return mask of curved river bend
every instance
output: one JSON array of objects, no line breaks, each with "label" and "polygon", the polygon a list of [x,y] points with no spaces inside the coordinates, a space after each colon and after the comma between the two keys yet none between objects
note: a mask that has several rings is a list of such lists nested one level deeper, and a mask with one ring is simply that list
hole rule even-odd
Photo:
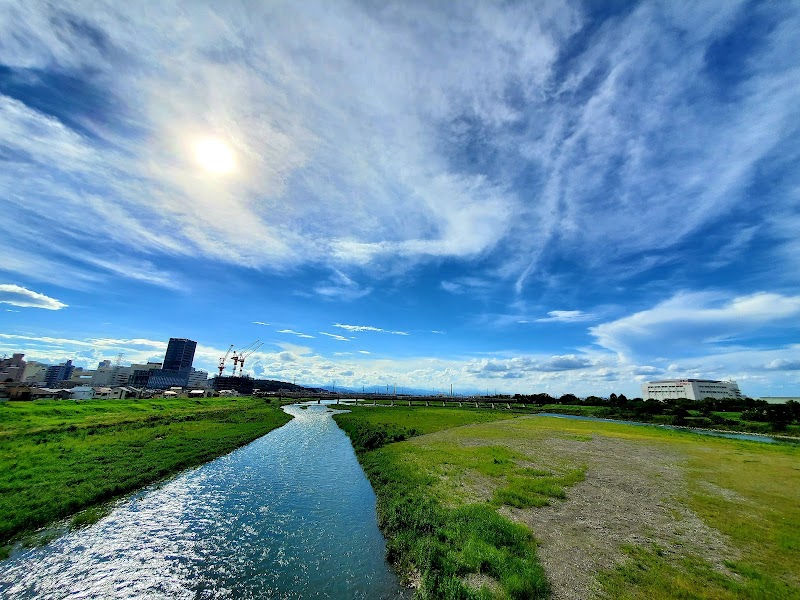
[{"label": "curved river bend", "polygon": [[112,513],[93,526],[67,534],[45,546],[24,552],[0,564],[0,598],[283,598],[386,599],[406,596],[384,558],[385,543],[376,523],[375,496],[358,463],[346,435],[337,427],[325,405],[312,405],[305,409],[293,405],[284,409],[296,418],[282,427],[232,453],[127,498]]}]

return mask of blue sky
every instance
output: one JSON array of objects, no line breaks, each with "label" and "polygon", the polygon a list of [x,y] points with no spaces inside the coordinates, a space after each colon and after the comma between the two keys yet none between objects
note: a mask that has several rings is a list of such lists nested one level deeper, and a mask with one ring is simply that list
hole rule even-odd
[{"label": "blue sky", "polygon": [[198,340],[197,366],[211,371],[229,344],[265,343],[246,366],[255,376],[355,388],[391,385],[408,388],[595,394],[638,394],[642,380],[669,377],[734,378],[747,395],[800,395],[800,59],[800,6],[794,2],[457,2],[43,3],[4,1],[0,22],[0,354],[23,350],[30,359],[52,362],[73,358],[85,367],[123,352],[127,361],[161,358],[169,336]]}]

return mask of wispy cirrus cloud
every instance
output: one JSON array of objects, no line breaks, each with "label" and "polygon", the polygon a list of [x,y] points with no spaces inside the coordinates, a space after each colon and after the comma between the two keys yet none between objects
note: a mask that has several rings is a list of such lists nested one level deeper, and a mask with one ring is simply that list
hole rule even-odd
[{"label": "wispy cirrus cloud", "polygon": [[327,332],[318,332],[322,335],[335,339],[339,341],[351,341],[351,339],[341,335],[329,333]]},{"label": "wispy cirrus cloud", "polygon": [[67,307],[68,305],[56,299],[15,284],[0,284],[0,304],[6,304],[20,307],[31,308],[38,308],[48,310],[60,310]]},{"label": "wispy cirrus cloud", "polygon": [[[594,26],[579,4],[496,5],[474,2],[432,6],[405,4],[388,11],[354,3],[325,7],[315,2],[252,7],[245,11],[235,3],[187,13],[179,6],[152,3],[145,12],[117,2],[65,7],[12,1],[0,26],[0,59],[17,83],[0,96],[0,136],[11,143],[0,184],[15,217],[30,225],[44,218],[72,249],[93,242],[82,228],[89,214],[98,225],[91,233],[98,243],[113,241],[144,262],[148,256],[203,256],[213,260],[278,270],[297,264],[325,265],[336,275],[311,289],[323,297],[355,300],[370,294],[374,286],[356,283],[349,270],[369,264],[371,277],[435,259],[485,260],[495,279],[514,280],[521,295],[530,277],[545,277],[562,258],[617,278],[660,264],[677,245],[747,203],[746,185],[773,153],[796,156],[797,50],[792,41],[800,18],[795,8],[717,1],[677,11],[664,4],[641,3]],[[240,165],[235,177],[220,179],[199,171],[189,155],[192,137],[211,132],[230,143]],[[757,215],[749,230],[708,261],[727,265],[766,233],[782,248],[792,243],[776,221]],[[746,56],[721,55],[742,19],[774,21]],[[60,91],[45,73],[70,78],[83,93],[48,111],[25,97]],[[766,215],[791,213],[785,195],[762,195]],[[444,280],[443,289],[460,294],[482,277],[463,275]],[[175,281],[145,267],[141,279],[163,286]],[[119,278],[138,271],[104,265]],[[714,62],[735,62],[735,78]],[[56,197],[62,209],[55,220],[48,210]],[[14,241],[25,227],[2,232]],[[654,230],[670,230],[669,236],[649,235]],[[576,49],[574,35],[587,36]],[[331,60],[343,68],[331,73]]]},{"label": "wispy cirrus cloud", "polygon": [[298,337],[311,339],[315,337],[315,336],[308,334],[300,332],[295,331],[290,329],[283,329],[278,331],[277,333],[281,333],[294,335]]},{"label": "wispy cirrus cloud", "polygon": [[336,323],[332,326],[354,332],[375,332],[406,336],[411,334],[404,331],[399,331],[389,330],[373,326],[353,325]]},{"label": "wispy cirrus cloud", "polygon": [[566,323],[588,321],[595,318],[593,314],[588,313],[578,310],[554,310],[548,312],[546,317],[535,319],[535,322],[555,322]]}]

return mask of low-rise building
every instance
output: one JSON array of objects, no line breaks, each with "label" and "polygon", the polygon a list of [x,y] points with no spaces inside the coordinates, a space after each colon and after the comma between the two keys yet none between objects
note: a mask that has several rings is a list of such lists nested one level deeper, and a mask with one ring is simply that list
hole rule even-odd
[{"label": "low-rise building", "polygon": [[72,394],[71,397],[77,400],[86,400],[94,398],[94,388],[90,386],[86,385],[82,385],[74,387],[70,390]]},{"label": "low-rise building", "polygon": [[692,400],[701,400],[707,398],[721,399],[730,398],[741,398],[742,395],[735,381],[722,381],[698,379],[674,379],[648,382],[642,385],[642,399],[651,399],[663,401],[669,399],[686,398]]}]

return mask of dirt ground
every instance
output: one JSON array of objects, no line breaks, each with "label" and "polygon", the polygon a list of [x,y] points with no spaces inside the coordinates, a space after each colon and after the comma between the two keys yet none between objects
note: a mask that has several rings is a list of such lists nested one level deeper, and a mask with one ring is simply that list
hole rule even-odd
[{"label": "dirt ground", "polygon": [[[596,578],[597,572],[612,568],[625,558],[621,548],[624,544],[657,545],[664,551],[702,556],[720,570],[725,570],[722,561],[736,556],[721,533],[704,524],[681,500],[687,496],[685,469],[680,456],[660,446],[595,435],[588,442],[576,438],[554,436],[515,442],[514,449],[532,456],[541,456],[543,466],[555,456],[587,465],[585,480],[568,489],[566,500],[553,502],[551,506],[527,509],[505,508],[501,511],[514,520],[528,524],[540,544],[539,555],[552,586],[553,598],[557,600],[573,600],[602,597]],[[722,495],[728,490],[717,490]]]}]

